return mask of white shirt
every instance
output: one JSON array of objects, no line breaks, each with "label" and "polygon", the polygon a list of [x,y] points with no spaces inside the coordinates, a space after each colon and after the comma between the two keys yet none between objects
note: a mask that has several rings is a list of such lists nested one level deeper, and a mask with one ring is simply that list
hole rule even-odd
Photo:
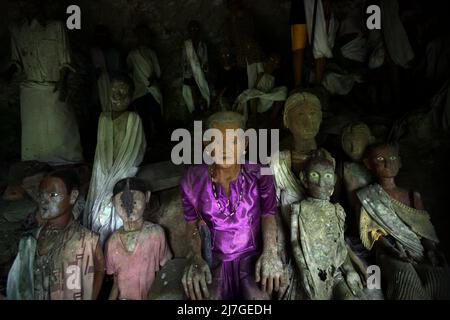
[{"label": "white shirt", "polygon": [[131,51],[130,52],[127,57],[127,65],[132,75],[135,86],[134,99],[136,99],[145,95],[150,92],[158,103],[161,104],[161,94],[159,88],[155,85],[150,86],[149,78],[154,79],[160,78],[161,72],[157,57],[154,51],[147,47],[142,46]]},{"label": "white shirt", "polygon": [[11,29],[11,44],[12,60],[21,67],[28,81],[43,82],[55,82],[59,80],[60,74],[60,69],[71,62],[69,45],[65,28],[62,22],[56,21],[50,21],[44,26],[39,23],[36,19],[33,19],[30,24],[26,22],[19,26],[13,26]]},{"label": "white shirt", "polygon": [[[207,48],[205,43],[200,41],[198,44],[197,48],[194,48],[196,53],[202,69],[205,74],[208,72],[208,57]],[[187,56],[185,47],[183,45],[183,53],[182,57],[183,69],[183,78],[187,79],[193,77],[193,73],[192,71],[191,64]]]}]

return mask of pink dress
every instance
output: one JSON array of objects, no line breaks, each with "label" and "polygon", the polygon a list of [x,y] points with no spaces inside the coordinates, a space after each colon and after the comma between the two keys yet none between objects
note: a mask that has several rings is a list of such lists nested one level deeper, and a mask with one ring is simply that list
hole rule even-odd
[{"label": "pink dress", "polygon": [[[230,183],[230,194],[229,198],[220,184],[216,184],[218,201],[213,194],[212,181],[208,171],[208,166],[204,164],[189,167],[180,181],[181,199],[185,221],[194,221],[201,216],[211,232],[212,262],[211,270],[213,278],[211,292],[213,299],[228,300],[255,299],[268,299],[268,297],[257,285],[254,278],[256,261],[260,256],[263,248],[261,222],[263,216],[273,216],[277,214],[275,186],[271,175],[261,175],[261,165],[247,163],[242,165],[242,170],[237,179]],[[216,202],[219,202],[226,211],[222,212]],[[231,211],[236,207],[235,214],[231,215]],[[242,191],[242,200],[238,201]]]},{"label": "pink dress", "polygon": [[123,244],[118,231],[113,233],[107,243],[106,250],[106,264],[107,274],[113,274],[117,276],[119,292],[119,299],[136,300],[146,300],[150,289],[155,278],[155,274],[166,262],[172,258],[172,254],[167,244],[164,231],[160,225],[145,222],[138,239],[134,252],[127,251]]}]

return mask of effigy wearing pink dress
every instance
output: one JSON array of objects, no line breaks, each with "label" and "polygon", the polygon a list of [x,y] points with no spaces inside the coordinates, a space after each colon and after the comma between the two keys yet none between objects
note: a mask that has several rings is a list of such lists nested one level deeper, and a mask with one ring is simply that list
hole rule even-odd
[{"label": "effigy wearing pink dress", "polygon": [[[249,298],[269,298],[257,286],[254,276],[255,270],[255,264],[262,251],[261,217],[276,214],[276,198],[273,177],[260,174],[261,166],[256,164],[243,164],[237,180],[230,182],[230,193],[229,204],[227,205],[228,198],[224,190],[219,184],[214,184],[217,191],[217,202],[213,192],[213,182],[209,174],[208,165],[197,165],[189,167],[180,182],[181,196],[185,220],[189,222],[201,218],[207,225],[211,233],[211,242],[213,259],[211,268],[213,280],[211,291],[213,298],[225,300]],[[223,211],[219,208],[218,201]]]},{"label": "effigy wearing pink dress", "polygon": [[172,254],[168,246],[165,236],[164,230],[159,225],[145,222],[143,227],[139,234],[136,246],[133,252],[129,252],[125,247],[118,232],[114,232],[108,240],[106,247],[106,253],[105,257],[106,265],[106,272],[111,275],[115,274],[117,278],[119,290],[119,300],[144,300],[148,299],[149,292],[154,281],[156,272],[172,258]]}]

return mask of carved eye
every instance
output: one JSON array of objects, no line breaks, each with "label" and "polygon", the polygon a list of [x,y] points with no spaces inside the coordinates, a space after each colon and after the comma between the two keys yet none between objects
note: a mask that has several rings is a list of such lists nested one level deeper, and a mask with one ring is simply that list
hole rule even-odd
[{"label": "carved eye", "polygon": [[311,178],[318,178],[319,176],[320,175],[316,172],[311,172],[310,175]]},{"label": "carved eye", "polygon": [[58,193],[52,192],[51,194],[50,192],[50,197],[54,197],[52,198],[59,196],[59,194]]},{"label": "carved eye", "polygon": [[379,157],[376,158],[376,161],[381,162],[385,160],[384,157],[379,156]]},{"label": "carved eye", "polygon": [[333,178],[333,174],[329,173],[327,173],[323,176],[327,179],[332,179]]},{"label": "carved eye", "polygon": [[390,161],[394,161],[398,158],[396,156],[392,156],[388,159],[392,160]]}]

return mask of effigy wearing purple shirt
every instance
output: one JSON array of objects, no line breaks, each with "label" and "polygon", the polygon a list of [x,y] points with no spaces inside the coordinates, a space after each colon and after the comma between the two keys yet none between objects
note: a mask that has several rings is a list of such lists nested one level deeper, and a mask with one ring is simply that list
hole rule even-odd
[{"label": "effigy wearing purple shirt", "polygon": [[[262,251],[261,217],[276,214],[276,197],[274,184],[272,176],[260,174],[261,166],[256,164],[243,164],[238,178],[230,183],[230,191],[229,204],[227,205],[228,197],[220,184],[215,183],[218,200],[223,211],[219,207],[213,192],[213,182],[209,174],[208,165],[190,166],[180,181],[181,197],[185,220],[189,222],[201,218],[209,228],[211,232],[213,262],[211,270],[213,278],[212,291],[213,298],[221,299],[262,298],[268,297],[257,286],[254,278],[255,264]],[[242,190],[242,197],[237,208],[236,207]],[[234,210],[235,214],[230,215]]]}]

